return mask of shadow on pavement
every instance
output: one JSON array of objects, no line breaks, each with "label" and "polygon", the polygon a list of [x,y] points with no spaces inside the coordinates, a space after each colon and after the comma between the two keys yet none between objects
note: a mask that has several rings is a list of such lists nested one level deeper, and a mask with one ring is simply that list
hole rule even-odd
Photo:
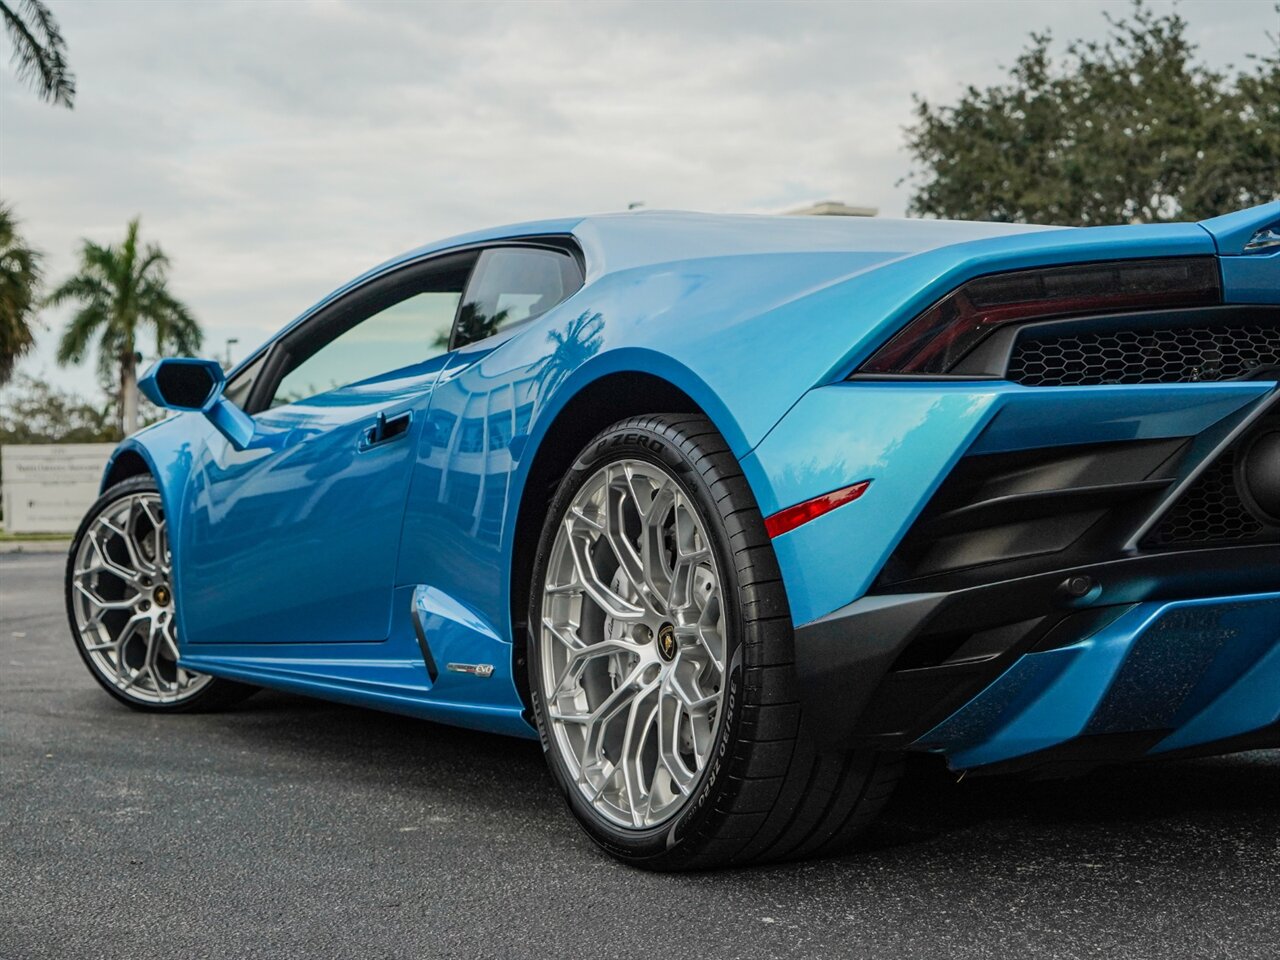
[{"label": "shadow on pavement", "polygon": [[[1199,819],[1228,822],[1238,814],[1249,818],[1256,834],[1258,814],[1280,810],[1280,766],[1275,752],[1107,767],[1073,779],[1032,779],[1015,776],[956,778],[936,757],[911,756],[903,780],[884,812],[858,845],[855,857],[926,843],[947,842],[947,836],[998,822],[1006,833],[1021,825],[1034,832],[1056,828],[1122,828],[1135,841],[1145,832],[1161,838],[1169,820]],[[341,770],[343,776],[359,775],[366,783],[402,788],[426,785],[467,796],[469,804],[490,808],[494,814],[511,809],[544,813],[561,809],[536,742],[474,732],[390,714],[322,702],[299,696],[265,691],[228,713],[204,715],[199,722],[217,727],[221,736],[237,738],[244,748],[287,753],[315,764],[318,770]],[[521,790],[476,790],[478,784],[514,783],[523,784]],[[1263,817],[1272,837],[1280,846],[1280,818]],[[1207,830],[1206,842],[1218,846],[1230,839]],[[574,829],[566,817],[564,829]]]}]

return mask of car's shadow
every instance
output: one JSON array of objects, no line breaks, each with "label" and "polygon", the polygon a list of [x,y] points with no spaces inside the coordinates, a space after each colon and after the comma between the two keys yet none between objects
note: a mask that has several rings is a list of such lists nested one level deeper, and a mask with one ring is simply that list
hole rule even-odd
[{"label": "car's shadow", "polygon": [[[1167,839],[1170,822],[1194,820],[1205,829],[1180,835],[1180,843],[1205,843],[1206,855],[1230,844],[1232,828],[1245,824],[1252,842],[1280,843],[1280,750],[1197,760],[1146,763],[1105,768],[1075,779],[1036,780],[1010,776],[957,778],[931,757],[912,757],[903,780],[887,808],[859,843],[858,854],[892,854],[896,860],[916,845],[932,845],[985,824],[999,822],[1005,835],[1022,830],[1034,834],[1122,830],[1131,841]],[[318,776],[354,778],[379,789],[429,790],[491,815],[559,816],[562,807],[536,742],[464,730],[395,715],[265,691],[229,713],[201,718],[246,748],[271,753],[286,753],[314,766]]]},{"label": "car's shadow", "polygon": [[[1164,836],[1168,821],[1192,817],[1225,820],[1280,811],[1280,751],[1191,760],[1136,763],[1100,768],[1076,778],[1035,779],[1017,776],[968,777],[961,780],[932,758],[916,757],[908,764],[906,774],[879,823],[869,831],[864,844],[873,848],[923,841],[993,820],[1020,821],[1038,827],[1073,826],[1123,827],[1132,835],[1145,831]],[[1270,833],[1280,842],[1280,820],[1275,820]]]}]

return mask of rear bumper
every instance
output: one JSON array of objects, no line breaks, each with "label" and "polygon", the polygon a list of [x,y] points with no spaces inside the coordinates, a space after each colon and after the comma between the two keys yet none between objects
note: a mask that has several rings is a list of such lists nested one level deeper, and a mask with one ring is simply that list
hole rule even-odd
[{"label": "rear bumper", "polygon": [[917,747],[945,754],[954,768],[967,769],[1019,760],[1038,764],[1154,756],[1230,743],[1255,734],[1254,746],[1280,746],[1280,592],[1138,605],[1095,634],[1064,647],[1024,655],[974,700],[917,741]]},{"label": "rear bumper", "polygon": [[[1280,592],[1280,545],[1266,545],[1135,557],[943,593],[870,596],[796,631],[797,669],[805,715],[815,737],[833,745],[942,752],[954,768],[966,769],[1021,760],[1038,763],[1124,758],[1199,747],[1272,729],[1274,745],[1280,742]],[[1063,586],[1075,580],[1090,585],[1086,597],[1074,597]]]},{"label": "rear bumper", "polygon": [[[1174,751],[1272,743],[1280,719],[1280,677],[1258,665],[1280,641],[1280,525],[1253,501],[1252,442],[1280,429],[1280,391],[1272,381],[1158,387],[1023,388],[1005,384],[848,384],[813,390],[744,463],[766,512],[857,480],[871,479],[867,495],[773,540],[796,623],[796,662],[804,715],[816,738],[836,745],[939,751],[957,768],[997,769],[1007,764],[1125,758]],[[1202,619],[1229,616],[1227,626],[1208,626],[1174,645],[1158,622],[1190,604]],[[1107,691],[1123,682],[1145,692],[1148,718],[1113,712]],[[1214,723],[1194,719],[1207,710],[1234,710],[1235,721]],[[1064,688],[1077,698],[1071,710],[1031,709],[1036,702],[1065,703]],[[1099,652],[1131,646],[1107,671]],[[1241,598],[1253,598],[1247,623],[1234,621]],[[1202,686],[1190,691],[1174,682],[1189,671]],[[1269,689],[1248,678],[1256,666],[1272,681]],[[1088,670],[1066,668],[1079,660],[1094,665]],[[1138,669],[1154,657],[1163,669]]]}]

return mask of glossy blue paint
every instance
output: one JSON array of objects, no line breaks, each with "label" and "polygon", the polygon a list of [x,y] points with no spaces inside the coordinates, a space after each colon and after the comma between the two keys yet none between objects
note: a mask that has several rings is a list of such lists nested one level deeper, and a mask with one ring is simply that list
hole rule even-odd
[{"label": "glossy blue paint", "polygon": [[1150,751],[1156,754],[1212,742],[1264,728],[1280,719],[1280,592],[1257,595],[1138,605],[1101,631],[1068,647],[1024,655],[986,690],[922,738],[916,746],[945,755],[953,769],[968,769],[1015,758],[1068,742],[1078,736],[1171,731]]},{"label": "glossy blue paint", "polygon": [[1223,257],[1220,262],[1223,276],[1224,294],[1227,301],[1233,303],[1247,303],[1274,304],[1280,301],[1280,248],[1271,252],[1232,257]]},{"label": "glossy blue paint", "polygon": [[1220,258],[1225,300],[1229,303],[1280,303],[1280,248],[1267,248],[1251,251],[1246,248],[1258,234],[1265,230],[1280,231],[1280,200],[1206,221],[1201,224],[1214,238]]},{"label": "glossy blue paint", "polygon": [[203,413],[210,423],[230,444],[234,450],[241,451],[247,449],[254,437],[256,428],[253,419],[225,398],[218,397]]},{"label": "glossy blue paint", "polygon": [[[493,626],[477,613],[435,587],[419,586],[413,589],[413,609],[420,622],[438,671],[437,679],[432,691],[432,699],[442,702],[520,713],[522,705],[513,674],[513,661],[510,641],[499,636]],[[486,677],[450,669],[450,664],[492,667],[493,672]]]},{"label": "glossy blue paint", "polygon": [[1250,409],[1275,388],[1270,381],[1164,385],[1134,385],[1130,387],[1069,388],[1037,388],[1009,387],[1003,394],[1004,404],[969,452],[976,455],[1088,443],[1195,436],[1238,413]]},{"label": "glossy blue paint", "polygon": [[[795,621],[815,619],[863,595],[896,542],[952,466],[963,454],[1137,437],[1191,436],[1231,421],[1273,386],[1266,383],[1029,390],[1005,383],[845,383],[846,375],[913,317],[957,285],[982,274],[1061,263],[1215,253],[1211,224],[1075,229],[916,221],[741,217],[648,213],[547,221],[475,233],[420,248],[364,273],[286,326],[289,330],[386,273],[444,252],[496,241],[553,235],[574,237],[586,260],[586,285],[537,320],[429,362],[255,415],[248,438],[193,412],[181,414],[132,437],[120,448],[140,453],[156,475],[170,522],[183,663],[201,671],[476,727],[528,735],[512,663],[511,556],[529,468],[564,409],[583,389],[614,374],[641,372],[678,387],[709,415],[738,457],[765,514],[862,478],[876,481],[865,496],[775,541]],[[378,416],[412,413],[412,427],[395,444],[365,449],[364,436]],[[418,616],[441,672],[432,684],[413,631]],[[495,665],[488,679],[446,671],[450,661]]]},{"label": "glossy blue paint", "polygon": [[1258,232],[1269,227],[1280,227],[1280,199],[1272,202],[1204,221],[1200,224],[1213,237],[1219,254],[1224,257],[1232,257],[1246,254],[1245,248]]},{"label": "glossy blue paint", "polygon": [[[306,643],[381,640],[388,637],[396,560],[414,451],[434,383],[446,361],[443,357],[395,373],[263,412],[254,417],[255,435],[242,451],[215,434],[198,454],[182,504],[186,519],[177,543],[181,566],[177,579],[184,635],[193,643],[268,642]],[[389,418],[417,412],[408,430],[393,441],[369,448],[365,440],[380,414]]]},{"label": "glossy blue paint", "polygon": [[377,708],[434,721],[529,739],[537,735],[523,717],[523,705],[509,694],[505,683],[496,678],[461,677],[447,682],[443,672],[436,685],[431,682],[410,621],[415,604],[413,587],[396,590],[394,623],[388,641],[378,643],[266,644],[183,645],[183,665],[203,672],[356,705]]},{"label": "glossy blue paint", "polygon": [[190,475],[196,452],[204,449],[209,435],[214,433],[212,425],[199,413],[182,413],[154,424],[125,439],[113,453],[104,470],[101,489],[105,492],[117,460],[124,454],[134,454],[144,461],[156,482],[164,507],[171,549],[174,555],[175,591],[177,579],[183,572],[178,568],[179,542],[187,517],[184,507],[183,497]]}]

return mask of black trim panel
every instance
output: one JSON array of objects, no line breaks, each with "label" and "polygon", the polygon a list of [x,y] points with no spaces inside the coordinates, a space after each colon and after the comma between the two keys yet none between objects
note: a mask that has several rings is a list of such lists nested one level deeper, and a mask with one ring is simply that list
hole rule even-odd
[{"label": "black trim panel", "polygon": [[427,639],[415,604],[411,612],[411,618],[419,648],[423,657],[430,681],[434,684],[438,678],[438,669]]}]

